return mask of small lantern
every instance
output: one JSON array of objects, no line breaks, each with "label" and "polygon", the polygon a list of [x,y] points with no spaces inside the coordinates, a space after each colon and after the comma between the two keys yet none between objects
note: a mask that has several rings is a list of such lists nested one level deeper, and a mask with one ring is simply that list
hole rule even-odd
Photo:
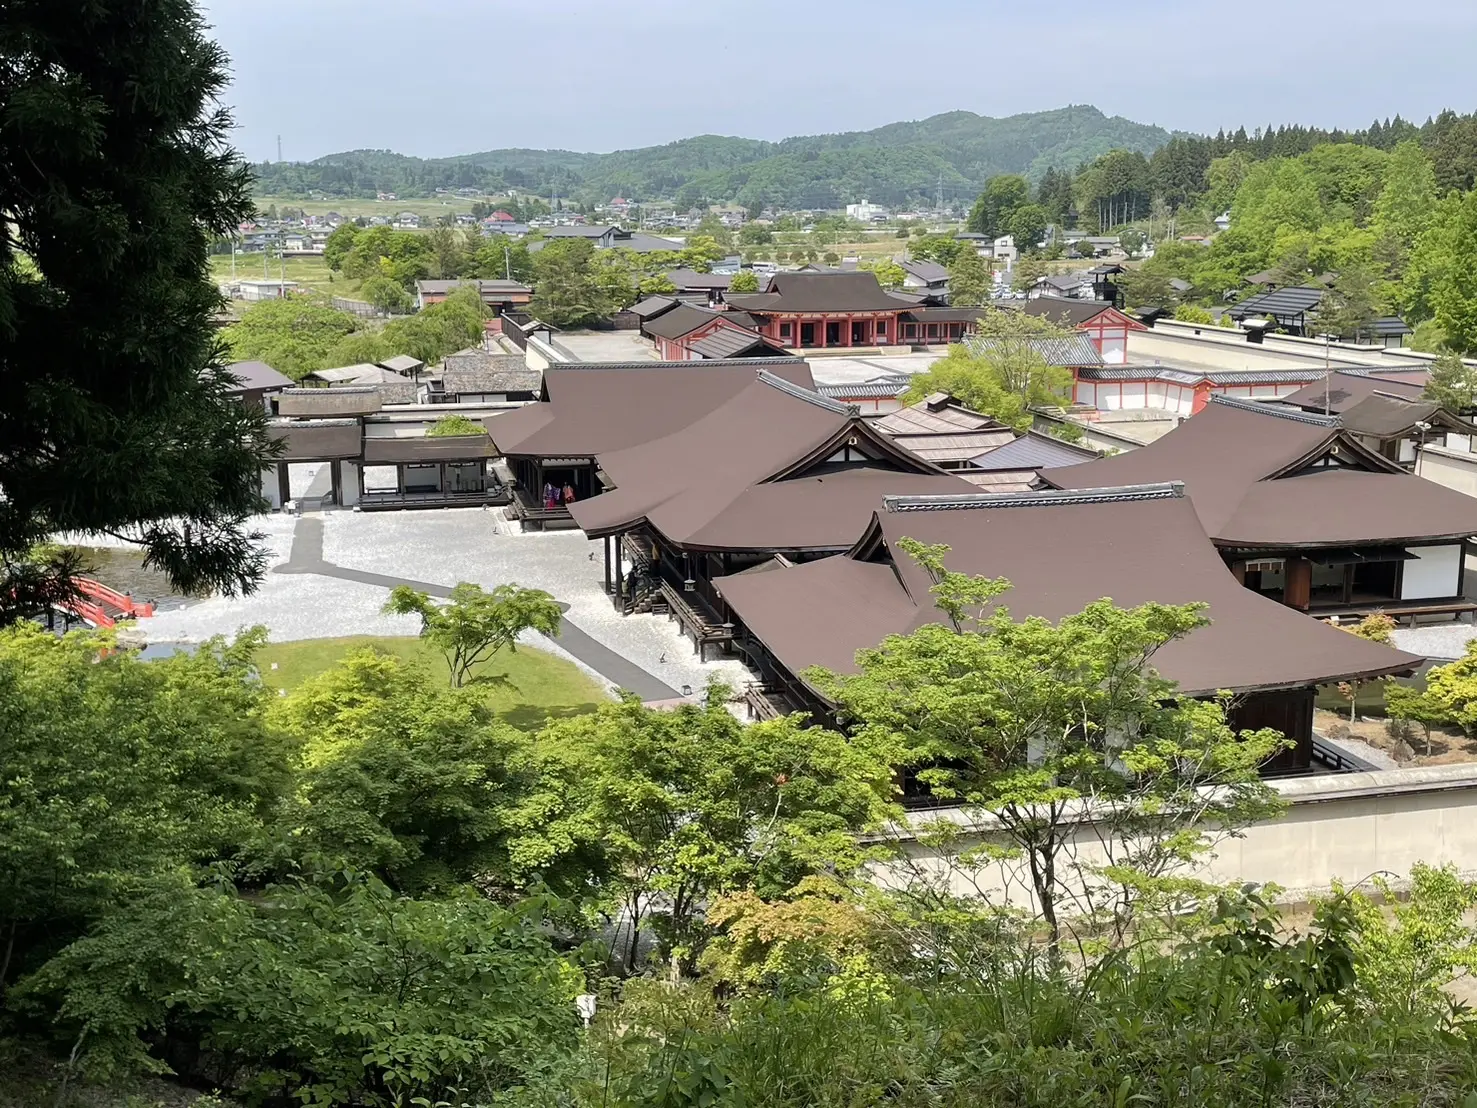
[{"label": "small lantern", "polygon": [[695,580],[691,578],[684,579],[683,587],[685,592],[695,592]]},{"label": "small lantern", "polygon": [[576,995],[575,1002],[577,1011],[582,1020],[585,1027],[589,1027],[597,1008],[597,995],[587,993]]},{"label": "small lantern", "polygon": [[684,697],[690,697],[693,692],[692,686],[689,684],[683,684],[681,687],[681,692]]}]

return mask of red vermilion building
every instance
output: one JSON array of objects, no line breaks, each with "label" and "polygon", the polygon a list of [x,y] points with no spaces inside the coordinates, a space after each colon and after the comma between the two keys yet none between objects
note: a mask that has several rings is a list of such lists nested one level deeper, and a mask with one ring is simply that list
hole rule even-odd
[{"label": "red vermilion building", "polygon": [[1146,326],[1104,301],[1077,300],[1063,298],[1041,297],[1027,300],[1021,308],[1028,314],[1041,316],[1090,337],[1107,365],[1122,364],[1127,361],[1127,343],[1130,332],[1147,330]]},{"label": "red vermilion building", "polygon": [[896,298],[883,289],[872,272],[861,271],[825,274],[783,273],[774,276],[766,293],[726,295],[727,305],[751,316],[759,333],[776,345],[789,349],[801,348],[900,345],[900,315],[915,307],[914,301]]}]

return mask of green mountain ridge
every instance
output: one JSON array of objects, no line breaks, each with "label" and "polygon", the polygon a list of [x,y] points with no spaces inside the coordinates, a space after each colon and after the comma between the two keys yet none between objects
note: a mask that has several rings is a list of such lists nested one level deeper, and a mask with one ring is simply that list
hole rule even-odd
[{"label": "green mountain ridge", "polygon": [[302,196],[313,190],[332,196],[370,196],[383,191],[405,196],[429,195],[437,188],[520,189],[596,202],[620,196],[640,201],[674,197],[682,206],[703,202],[737,202],[748,207],[832,208],[863,199],[894,206],[929,200],[942,188],[946,199],[969,202],[987,178],[1000,173],[1024,173],[1034,178],[1053,165],[1067,170],[1117,148],[1150,154],[1173,137],[1166,129],[1106,115],[1093,106],[1077,105],[996,119],[958,110],[915,121],[894,122],[872,130],[793,137],[774,142],[730,136],[698,135],[662,145],[597,154],[560,150],[499,149],[435,159],[420,159],[383,150],[358,150],[327,155],[307,163],[264,163],[255,167],[261,195]]}]

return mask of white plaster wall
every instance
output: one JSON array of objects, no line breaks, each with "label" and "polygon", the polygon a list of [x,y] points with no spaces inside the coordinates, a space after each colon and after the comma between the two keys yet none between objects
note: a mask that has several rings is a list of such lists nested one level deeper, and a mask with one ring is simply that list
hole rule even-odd
[{"label": "white plaster wall", "polygon": [[[1280,820],[1250,826],[1240,838],[1226,838],[1193,874],[1218,882],[1276,883],[1284,901],[1293,902],[1328,891],[1335,881],[1353,885],[1378,872],[1405,878],[1417,861],[1437,865],[1452,864],[1466,876],[1477,875],[1477,820],[1470,815],[1477,800],[1477,765],[1450,765],[1417,769],[1309,777],[1272,782],[1291,805]],[[983,895],[1019,906],[1030,905],[1029,883],[1014,865],[990,865],[967,873],[952,872],[936,850],[908,838],[903,845],[907,862],[876,867],[873,877],[883,885],[901,882],[909,869],[937,878],[959,896]],[[1102,863],[1107,857],[1093,825],[1082,823],[1068,853],[1086,864]],[[918,819],[958,818],[954,812],[919,813]]]},{"label": "white plaster wall", "polygon": [[1470,495],[1477,495],[1477,455],[1427,444],[1421,451],[1415,468],[1418,475],[1445,486]]},{"label": "white plaster wall", "polygon": [[1418,557],[1404,562],[1401,599],[1443,598],[1459,595],[1462,560],[1462,548],[1460,544],[1410,548],[1408,552]]}]

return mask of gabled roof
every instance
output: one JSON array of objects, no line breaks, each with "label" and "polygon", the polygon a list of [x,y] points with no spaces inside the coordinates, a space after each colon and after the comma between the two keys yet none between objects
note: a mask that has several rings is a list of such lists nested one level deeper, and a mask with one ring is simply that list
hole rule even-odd
[{"label": "gabled roof", "polygon": [[686,289],[727,290],[732,280],[732,274],[703,273],[690,269],[680,268],[669,271],[666,275],[668,280],[679,290]]},{"label": "gabled roof", "polygon": [[807,389],[814,383],[807,363],[795,357],[731,361],[553,364],[544,373],[541,402],[490,417],[484,422],[500,454],[542,457],[591,457],[665,436],[712,411],[752,383],[759,368]]},{"label": "gabled roof", "polygon": [[1383,439],[1417,434],[1421,429],[1418,424],[1441,427],[1467,435],[1477,435],[1477,427],[1459,418],[1432,401],[1407,399],[1389,392],[1377,391],[1344,410],[1340,416],[1342,426],[1355,433]]},{"label": "gabled roof", "polygon": [[984,355],[1022,341],[1031,347],[1049,366],[1070,368],[1100,366],[1104,363],[1101,353],[1088,335],[1081,333],[1074,333],[1063,337],[1042,336],[1032,337],[1021,340],[985,335],[968,336],[963,340],[965,346],[978,355]]},{"label": "gabled roof", "polygon": [[871,271],[830,273],[779,273],[772,276],[768,292],[756,294],[729,294],[726,298],[729,305],[749,311],[772,312],[812,311],[816,312],[877,311],[901,310],[903,303],[883,289]]},{"label": "gabled roof", "polygon": [[935,393],[909,406],[873,421],[873,426],[887,434],[896,442],[920,457],[935,463],[962,463],[979,454],[1010,442],[1014,437],[1014,432],[990,417],[968,409],[945,394]]},{"label": "gabled roof", "polygon": [[538,393],[542,378],[541,371],[528,367],[521,355],[496,355],[477,350],[469,350],[446,356],[441,373],[442,390],[449,394],[505,393],[511,392]]},{"label": "gabled roof", "polygon": [[641,328],[644,334],[669,339],[677,339],[719,319],[738,327],[722,313],[686,304],[682,304],[646,321]]},{"label": "gabled roof", "polygon": [[1060,325],[1075,328],[1081,328],[1106,313],[1113,313],[1115,323],[1120,322],[1135,330],[1146,330],[1144,325],[1118,311],[1113,304],[1105,301],[1084,300],[1050,297],[1038,297],[1021,302],[1012,302],[1008,306],[1017,307],[1027,314],[1047,318]]},{"label": "gabled roof", "polygon": [[1423,392],[1422,383],[1412,384],[1342,371],[1336,371],[1327,376],[1327,387],[1325,392],[1324,374],[1319,373],[1316,381],[1282,399],[1282,403],[1313,412],[1323,412],[1326,398],[1329,413],[1337,414],[1378,392],[1400,396],[1412,401],[1419,400]]},{"label": "gabled roof", "polygon": [[1214,396],[1203,410],[1157,440],[1128,453],[1043,473],[1043,479],[1058,489],[1085,489],[1160,481],[1183,481],[1206,532],[1221,546],[1246,549],[1308,548],[1408,542],[1477,534],[1477,499],[1414,476],[1365,447],[1337,420],[1282,407]]},{"label": "gabled roof", "polygon": [[1025,470],[1038,470],[1076,465],[1102,456],[1101,452],[1069,443],[1048,435],[1031,430],[998,447],[970,459],[971,467],[990,472]]},{"label": "gabled roof", "polygon": [[403,376],[416,373],[425,368],[425,362],[408,354],[403,354],[384,359],[379,365]]},{"label": "gabled roof", "polygon": [[634,304],[629,310],[633,314],[644,320],[653,318],[678,306],[680,301],[673,297],[665,295],[653,295]]},{"label": "gabled roof", "polygon": [[899,375],[871,381],[851,383],[829,383],[817,385],[815,391],[826,397],[839,400],[887,399],[899,397],[908,390],[911,384],[911,377]]},{"label": "gabled roof", "polygon": [[905,272],[926,283],[933,284],[947,282],[949,278],[949,270],[943,265],[935,261],[923,259],[909,259],[900,263]]},{"label": "gabled roof", "polygon": [[[599,456],[600,468],[616,488],[570,507],[574,519],[591,537],[627,530],[644,522],[676,545],[703,550],[845,550],[885,493],[967,491],[969,486],[906,452],[867,425],[855,410],[761,371],[726,403],[663,438]],[[871,463],[827,461],[842,451],[867,453]]]},{"label": "gabled roof", "polygon": [[1229,314],[1236,319],[1259,315],[1286,316],[1310,312],[1317,308],[1328,291],[1322,287],[1291,286],[1248,298],[1230,307]]},{"label": "gabled roof", "polygon": [[740,621],[796,676],[812,665],[854,673],[856,651],[943,619],[932,603],[930,577],[897,546],[903,537],[950,547],[945,562],[953,571],[1006,577],[1013,587],[998,601],[1019,618],[1038,616],[1054,622],[1105,596],[1124,607],[1145,603],[1207,603],[1210,624],[1160,650],[1153,664],[1187,694],[1291,688],[1414,670],[1422,659],[1339,631],[1244,588],[1234,580],[1200,526],[1193,508],[1175,485],[1154,485],[1077,493],[974,494],[962,497],[890,497],[848,555],[755,574],[719,578],[715,585]]},{"label": "gabled roof", "polygon": [[258,390],[288,388],[294,385],[293,380],[264,362],[258,361],[241,361],[224,366],[226,372],[235,378],[236,384],[229,386],[226,391],[233,393]]},{"label": "gabled roof", "polygon": [[689,351],[707,359],[724,359],[750,356],[755,352],[771,355],[783,355],[787,352],[782,348],[774,345],[762,335],[736,326],[723,325],[705,336],[688,344]]},{"label": "gabled roof", "polygon": [[333,385],[369,385],[381,383],[404,383],[404,378],[393,371],[372,363],[363,363],[350,366],[327,368],[307,373],[304,379],[324,382]]}]

